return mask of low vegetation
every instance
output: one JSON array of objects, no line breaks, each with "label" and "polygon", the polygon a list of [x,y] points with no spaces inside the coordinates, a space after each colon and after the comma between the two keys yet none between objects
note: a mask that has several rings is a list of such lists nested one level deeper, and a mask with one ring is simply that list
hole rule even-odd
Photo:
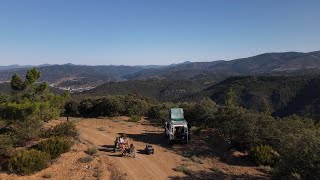
[{"label": "low vegetation", "polygon": [[49,138],[44,140],[37,144],[36,148],[41,151],[48,153],[51,157],[52,159],[56,159],[57,158],[63,153],[68,152],[71,147],[72,143],[70,139],[69,138],[61,137],[51,137]]},{"label": "low vegetation", "polygon": [[61,154],[68,151],[72,145],[70,137],[76,137],[76,131],[75,127],[71,122],[63,123],[49,130],[44,133],[40,131],[44,122],[58,117],[63,113],[66,100],[67,100],[68,96],[67,94],[57,95],[50,93],[46,83],[37,83],[37,81],[40,77],[40,73],[36,68],[27,71],[25,78],[23,79],[17,74],[13,75],[10,85],[11,87],[11,95],[0,95],[0,143],[1,169],[7,171],[23,175],[28,175],[41,170],[47,167],[51,160],[57,158]]},{"label": "low vegetation", "polygon": [[90,156],[85,156],[87,157],[80,158],[77,160],[81,163],[86,163],[90,162],[94,160],[94,158]]},{"label": "low vegetation", "polygon": [[132,122],[139,122],[141,120],[141,116],[137,115],[132,115],[131,117],[130,115],[129,121]]},{"label": "low vegetation", "polygon": [[64,122],[54,127],[49,129],[42,134],[42,137],[48,138],[54,136],[58,136],[71,137],[76,138],[78,135],[77,131],[73,122]]},{"label": "low vegetation", "polygon": [[182,173],[188,174],[190,171],[187,166],[186,164],[181,164],[181,165],[173,169],[174,170],[180,172],[184,172]]},{"label": "low vegetation", "polygon": [[250,158],[259,165],[268,166],[273,166],[277,161],[278,160],[278,156],[276,152],[272,149],[273,148],[269,146],[265,146],[259,145],[261,146],[257,146],[250,149],[249,154]]},{"label": "low vegetation", "polygon": [[47,174],[44,174],[43,173],[42,178],[48,179],[52,178],[52,174],[50,173],[45,173]]},{"label": "low vegetation", "polygon": [[34,172],[39,171],[47,167],[48,164],[50,159],[50,155],[47,153],[33,149],[31,150],[24,150],[16,152],[11,158],[10,157],[8,168],[9,166],[9,171],[17,173],[23,175],[28,175]]},{"label": "low vegetation", "polygon": [[85,153],[89,155],[93,155],[97,154],[98,150],[96,147],[90,147],[92,148],[87,148],[89,149],[85,150]]}]

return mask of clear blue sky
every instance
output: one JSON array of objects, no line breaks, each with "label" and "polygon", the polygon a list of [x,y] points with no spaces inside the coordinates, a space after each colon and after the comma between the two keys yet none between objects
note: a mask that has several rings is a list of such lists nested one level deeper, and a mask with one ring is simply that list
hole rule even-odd
[{"label": "clear blue sky", "polygon": [[112,64],[117,65],[164,64],[177,63],[185,61],[200,61],[227,60],[254,55],[267,52],[300,51],[304,52],[320,50],[320,0],[314,0],[174,0],[65,0],[0,0],[0,65],[17,64],[41,64],[45,63],[56,64],[72,63],[77,64],[104,65]]}]

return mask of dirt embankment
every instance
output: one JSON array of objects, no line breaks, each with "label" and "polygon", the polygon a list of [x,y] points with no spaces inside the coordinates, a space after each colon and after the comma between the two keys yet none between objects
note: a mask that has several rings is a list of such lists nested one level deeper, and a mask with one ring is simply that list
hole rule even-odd
[{"label": "dirt embankment", "polygon": [[[62,155],[59,159],[46,169],[30,176],[23,176],[0,174],[0,179],[45,179],[41,176],[48,174],[52,175],[52,179],[134,179],[138,180],[145,179],[269,179],[258,168],[249,163],[241,157],[241,153],[228,151],[223,141],[217,141],[213,146],[209,146],[204,140],[208,135],[203,136],[203,138],[193,137],[191,142],[187,145],[175,145],[172,147],[167,146],[162,128],[136,123],[128,122],[126,117],[118,117],[110,119],[87,119],[77,120],[77,128],[80,134],[80,139],[78,143],[74,145],[71,151]],[[129,139],[129,142],[135,144],[137,151],[137,158],[121,157],[119,152],[115,153],[113,151],[114,140],[118,133],[126,133]],[[88,156],[83,152],[89,147],[96,147],[100,150],[94,157],[93,161],[86,163],[80,163],[77,159]],[[151,155],[146,155],[143,151],[146,142],[153,145],[155,149],[155,154]]]}]

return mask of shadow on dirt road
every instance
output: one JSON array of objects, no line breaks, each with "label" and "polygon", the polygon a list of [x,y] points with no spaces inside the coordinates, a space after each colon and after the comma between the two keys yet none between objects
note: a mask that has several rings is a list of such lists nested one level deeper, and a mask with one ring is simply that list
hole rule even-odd
[{"label": "shadow on dirt road", "polygon": [[169,179],[174,180],[192,180],[196,179],[203,180],[208,180],[227,179],[235,179],[252,180],[266,180],[270,178],[264,177],[251,175],[247,174],[241,175],[234,175],[221,172],[217,172],[211,171],[213,172],[199,171],[192,171],[188,170],[190,171],[184,172],[189,176],[183,177],[179,176],[175,176],[169,177]]}]

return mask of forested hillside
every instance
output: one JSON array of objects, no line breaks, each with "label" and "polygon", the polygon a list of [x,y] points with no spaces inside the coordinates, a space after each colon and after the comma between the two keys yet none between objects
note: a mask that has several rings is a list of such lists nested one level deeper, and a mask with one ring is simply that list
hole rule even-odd
[{"label": "forested hillside", "polygon": [[81,93],[75,94],[76,96],[82,94],[80,95],[89,96],[87,95],[94,96],[117,95],[122,95],[135,94],[151,98],[158,100],[167,101],[171,101],[176,99],[182,97],[201,91],[213,84],[214,82],[207,81],[203,81],[197,80],[199,81],[175,80],[156,80],[140,81],[136,81],[111,82],[109,82],[97,87],[97,88]]},{"label": "forested hillside", "polygon": [[228,92],[231,91],[235,94],[235,104],[254,111],[262,112],[282,117],[294,114],[312,118],[318,121],[320,116],[316,112],[320,111],[319,101],[320,101],[320,76],[244,76],[242,77],[231,77],[215,85],[214,85],[203,91],[180,99],[180,101],[187,100],[189,101],[194,100],[198,100],[205,97],[209,97],[218,104],[225,105],[225,99]]}]

